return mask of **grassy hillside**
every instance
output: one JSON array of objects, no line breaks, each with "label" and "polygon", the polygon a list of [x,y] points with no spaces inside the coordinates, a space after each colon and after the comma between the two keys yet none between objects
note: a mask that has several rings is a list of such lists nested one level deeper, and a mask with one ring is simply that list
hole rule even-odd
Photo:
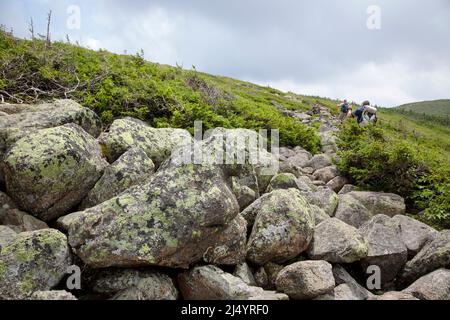
[{"label": "grassy hillside", "polygon": [[446,126],[450,128],[450,99],[446,100],[427,101],[407,104],[391,109],[412,119],[429,122]]},{"label": "grassy hillside", "polygon": [[395,109],[406,111],[410,111],[414,113],[418,113],[421,114],[425,113],[431,115],[439,116],[443,117],[450,116],[450,98],[445,100],[439,100],[419,102],[402,105]]},{"label": "grassy hillside", "polygon": [[274,128],[280,130],[280,144],[290,146],[299,145],[313,152],[317,152],[321,145],[315,129],[309,128],[297,120],[286,116],[280,111],[280,107],[289,109],[308,110],[315,104],[335,106],[336,102],[326,99],[302,96],[223,77],[214,76],[190,70],[153,63],[144,60],[142,53],[134,55],[118,55],[103,51],[94,51],[59,41],[48,46],[44,41],[37,40],[31,41],[18,39],[3,31],[0,35],[0,62],[2,69],[0,80],[0,93],[7,102],[33,102],[39,100],[66,97],[74,99],[97,112],[105,123],[111,123],[114,118],[130,116],[146,121],[156,127],[178,127],[193,130],[194,120],[202,120],[204,129],[219,127],[234,128],[269,129]]},{"label": "grassy hillside", "polygon": [[[450,226],[450,128],[442,125],[437,125],[431,122],[411,118],[389,109],[380,109],[379,120],[376,127],[360,128],[352,121],[346,124],[340,132],[341,163],[339,165],[341,171],[351,178],[352,182],[365,189],[375,190],[396,193],[402,195],[406,200],[408,213],[436,227],[441,228]],[[419,211],[424,214],[418,216]]]}]

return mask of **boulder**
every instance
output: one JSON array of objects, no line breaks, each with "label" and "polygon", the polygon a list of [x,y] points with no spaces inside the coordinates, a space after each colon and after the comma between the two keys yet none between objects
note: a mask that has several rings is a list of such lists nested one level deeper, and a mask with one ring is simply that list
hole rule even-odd
[{"label": "boulder", "polygon": [[182,295],[185,300],[287,300],[288,298],[285,294],[266,291],[261,288],[249,286],[239,278],[225,272],[214,266],[200,266],[179,275],[178,280],[179,285]]},{"label": "boulder", "polygon": [[442,268],[450,268],[450,230],[446,230],[439,233],[434,240],[426,244],[412,260],[407,263],[400,276],[400,284],[404,286],[409,284],[421,277],[435,270]]},{"label": "boulder", "polygon": [[287,173],[291,173],[297,176],[300,176],[302,171],[301,169],[306,166],[310,159],[311,159],[311,155],[307,152],[299,152],[294,156],[289,158],[285,161],[283,161],[280,165],[280,172]]},{"label": "boulder", "polygon": [[29,297],[33,292],[50,290],[60,283],[64,277],[71,262],[70,250],[68,245],[66,236],[57,230],[51,229],[44,229],[36,231],[20,233],[13,241],[0,248],[0,299],[23,299]]},{"label": "boulder", "polygon": [[420,278],[403,291],[403,292],[407,294],[411,294],[417,298],[424,300],[450,300],[450,270],[446,269],[439,269],[431,273]]},{"label": "boulder", "polygon": [[20,139],[34,133],[39,130],[49,128],[56,127],[71,123],[79,125],[85,131],[94,137],[99,136],[101,129],[101,124],[100,120],[96,114],[88,108],[84,108],[73,100],[56,100],[52,102],[33,105],[9,105],[8,111],[9,115],[0,118],[0,154]]},{"label": "boulder", "polygon": [[307,167],[311,167],[316,171],[323,168],[331,166],[333,164],[332,161],[331,157],[328,156],[330,155],[322,154],[316,154],[318,155],[314,155],[309,162],[307,162],[305,166]]},{"label": "boulder", "polygon": [[315,179],[323,182],[326,184],[327,183],[339,175],[339,173],[336,167],[337,166],[329,166],[315,171],[313,175]]},{"label": "boulder", "polygon": [[283,189],[297,188],[297,179],[295,175],[291,173],[282,173],[278,174],[272,178],[267,189],[268,194],[274,190]]},{"label": "boulder", "polygon": [[408,250],[408,256],[411,258],[415,256],[423,247],[427,243],[433,240],[438,234],[436,230],[429,226],[423,223],[409,217],[401,215],[398,215],[393,218],[393,220],[399,223],[401,231],[401,237]]},{"label": "boulder", "polygon": [[144,122],[136,119],[127,117],[127,118],[115,120],[111,125],[108,132],[102,135],[100,141],[110,163],[115,161],[131,147],[138,147],[143,150],[152,161],[158,166],[167,158],[169,157],[174,147],[180,144],[189,143],[192,138],[188,131],[183,129],[163,128],[159,129],[153,128]]},{"label": "boulder", "polygon": [[353,294],[359,297],[363,297],[363,300],[369,299],[374,296],[372,293],[358,283],[346,270],[343,266],[339,265],[334,265],[332,270],[336,285],[346,284],[351,290]]},{"label": "boulder", "polygon": [[366,270],[370,266],[374,265],[379,267],[381,272],[381,284],[385,285],[394,280],[397,274],[403,267],[407,260],[407,249],[402,240],[400,226],[397,221],[385,215],[376,215],[368,222],[360,228],[360,230],[367,242],[369,248],[367,257],[363,258],[361,262],[363,269]]},{"label": "boulder", "polygon": [[338,193],[340,195],[341,195],[352,192],[352,191],[356,191],[356,186],[349,184],[345,184]]},{"label": "boulder", "polygon": [[232,176],[231,179],[232,190],[237,199],[239,206],[241,211],[248,207],[252,203],[260,196],[258,180],[255,170],[250,166],[240,171],[238,176]]},{"label": "boulder", "polygon": [[354,191],[339,196],[339,203],[336,209],[335,217],[345,222],[358,228],[371,219],[374,215],[382,214],[391,217],[398,215],[403,215],[405,212],[405,206],[404,199],[397,195],[393,194],[374,192],[364,192]]},{"label": "boulder", "polygon": [[315,218],[315,224],[316,226],[322,222],[326,220],[331,218],[324,210],[315,205],[310,205]]},{"label": "boulder", "polygon": [[268,262],[283,262],[291,259],[297,256],[307,248],[312,238],[314,229],[314,216],[308,203],[298,190],[294,189],[289,189],[285,190],[275,190],[261,201],[253,228],[247,244],[247,260],[258,265],[263,265]]},{"label": "boulder", "polygon": [[390,291],[392,292],[387,292],[379,296],[375,296],[370,298],[369,300],[391,301],[406,300],[420,300],[416,298],[411,294],[409,293]]},{"label": "boulder", "polygon": [[244,262],[236,266],[233,275],[239,278],[244,282],[250,286],[257,286],[256,281],[251,269],[250,268],[247,263]]},{"label": "boulder", "polygon": [[327,183],[326,186],[333,190],[335,192],[340,192],[344,186],[348,183],[348,179],[344,177],[340,176],[338,176],[334,178]]},{"label": "boulder", "polygon": [[214,247],[220,235],[239,213],[239,207],[235,197],[225,181],[222,171],[215,166],[197,165],[191,164],[159,170],[147,184],[129,189],[118,196],[79,214],[69,223],[69,242],[79,257],[90,266],[99,268],[112,266],[127,267],[154,265],[185,268],[202,259],[204,252],[210,247]]},{"label": "boulder", "polygon": [[314,299],[315,300],[326,300],[347,301],[354,301],[365,300],[368,298],[367,297],[364,293],[359,290],[355,289],[352,285],[344,283],[337,286],[330,292],[326,294],[320,296]]},{"label": "boulder", "polygon": [[330,218],[317,225],[314,231],[314,236],[307,253],[312,260],[324,260],[331,263],[352,263],[358,261],[367,256],[368,250],[368,244],[364,238],[357,229],[335,218]]},{"label": "boulder", "polygon": [[325,261],[302,261],[290,265],[281,270],[276,280],[276,286],[278,291],[286,293],[290,298],[298,300],[308,299],[312,299],[329,292],[333,290],[335,286],[335,281],[333,276],[331,264]]},{"label": "boulder", "polygon": [[72,294],[64,290],[52,290],[48,291],[37,291],[33,293],[32,294],[29,300],[37,300],[60,301],[73,300],[77,300],[77,298]]},{"label": "boulder", "polygon": [[6,212],[0,216],[0,223],[9,226],[16,231],[20,233],[21,232],[31,231],[49,228],[49,226],[44,222],[28,214],[17,209],[11,209]]},{"label": "boulder", "polygon": [[56,221],[56,225],[57,229],[58,229],[65,233],[68,233],[70,225],[72,222],[76,222],[77,221],[79,217],[83,215],[83,212],[81,211],[79,212],[75,212],[61,217]]},{"label": "boulder", "polygon": [[353,192],[351,195],[356,199],[362,203],[373,215],[382,214],[391,217],[398,215],[404,215],[406,206],[404,200],[401,196],[394,194],[390,193],[372,192]]},{"label": "boulder", "polygon": [[134,185],[143,184],[148,181],[155,171],[155,166],[153,162],[141,148],[132,147],[122,155],[112,164],[106,168],[102,176],[95,185],[89,192],[82,202],[80,206],[81,209],[85,209],[96,205],[112,198],[118,195],[127,189]]},{"label": "boulder", "polygon": [[302,191],[301,193],[305,196],[309,203],[315,205],[324,210],[327,215],[332,216],[334,215],[335,210],[338,205],[339,198],[336,193],[332,190],[328,188],[324,187],[317,187],[314,191],[306,192]]},{"label": "boulder", "polygon": [[63,126],[41,130],[30,134],[16,142],[5,155],[4,168],[7,192],[23,210],[45,221],[50,221],[64,214],[80,202],[98,180],[107,164],[102,158],[100,148],[95,139],[78,126],[73,124],[68,124]]},{"label": "boulder", "polygon": [[171,278],[163,273],[150,270],[116,269],[107,269],[109,270],[100,271],[95,277],[92,284],[92,288],[93,292],[111,296],[115,300],[176,300],[178,297],[178,292]]},{"label": "boulder", "polygon": [[255,131],[246,129],[232,129],[216,128],[205,133],[203,140],[178,145],[172,152],[170,160],[164,163],[164,167],[188,164],[214,165],[221,168],[225,172],[226,176],[233,177],[237,177],[238,184],[242,187],[247,187],[255,192],[255,196],[254,200],[259,197],[259,193],[264,193],[270,181],[274,175],[278,173],[278,159],[276,155],[268,152],[260,142],[263,141],[263,137]]},{"label": "boulder", "polygon": [[6,246],[17,238],[17,233],[13,229],[8,226],[0,225],[0,249]]},{"label": "boulder", "polygon": [[373,215],[366,207],[352,196],[352,191],[351,193],[340,195],[338,199],[338,203],[335,212],[334,216],[344,222],[357,228],[361,227],[363,225],[371,219]]},{"label": "boulder", "polygon": [[239,214],[229,225],[223,232],[219,234],[215,246],[209,247],[203,255],[203,259],[207,264],[224,265],[236,265],[244,262],[246,255],[247,229],[247,221]]},{"label": "boulder", "polygon": [[279,154],[287,159],[288,158],[292,157],[296,155],[296,152],[293,150],[286,147],[280,147],[279,150]]}]

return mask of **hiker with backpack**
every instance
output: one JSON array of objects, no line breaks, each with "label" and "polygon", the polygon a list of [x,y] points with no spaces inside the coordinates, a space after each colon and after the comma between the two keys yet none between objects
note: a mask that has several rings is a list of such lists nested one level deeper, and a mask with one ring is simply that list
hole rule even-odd
[{"label": "hiker with backpack", "polygon": [[347,101],[348,100],[344,100],[344,102],[338,106],[340,109],[339,121],[342,123],[343,121],[347,119],[348,113],[351,108]]},{"label": "hiker with backpack", "polygon": [[356,110],[353,114],[353,116],[357,118],[357,120],[358,124],[362,127],[366,126],[371,123],[376,123],[377,121],[377,115],[376,117],[377,110],[375,107],[371,106],[369,101],[364,101],[361,107]]}]

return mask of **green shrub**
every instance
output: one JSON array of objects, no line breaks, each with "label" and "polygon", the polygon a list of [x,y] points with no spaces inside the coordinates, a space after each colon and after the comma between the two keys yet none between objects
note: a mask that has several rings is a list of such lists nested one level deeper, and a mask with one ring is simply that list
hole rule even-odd
[{"label": "green shrub", "polygon": [[340,132],[338,141],[340,161],[337,165],[340,171],[351,179],[352,183],[364,189],[396,193],[404,197],[409,211],[415,213],[425,209],[425,219],[433,224],[442,227],[448,223],[450,216],[450,182],[448,165],[437,163],[433,160],[433,155],[428,152],[424,155],[417,146],[406,140],[400,140],[390,137],[383,128],[375,126],[364,128],[360,127],[352,121],[345,124]]}]

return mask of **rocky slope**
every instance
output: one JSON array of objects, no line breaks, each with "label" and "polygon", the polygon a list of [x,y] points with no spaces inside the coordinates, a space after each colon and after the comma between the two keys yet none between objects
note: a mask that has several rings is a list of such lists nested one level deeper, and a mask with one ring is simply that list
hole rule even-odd
[{"label": "rocky slope", "polygon": [[[301,148],[279,148],[280,172],[263,173],[264,166],[247,161],[242,164],[218,164],[211,160],[199,165],[179,161],[193,156],[190,132],[179,129],[155,129],[133,118],[117,119],[104,133],[97,115],[69,99],[38,105],[0,105],[0,299],[280,299],[359,300],[450,299],[450,254],[450,231],[438,231],[406,216],[404,200],[399,195],[355,190],[336,169],[336,122],[328,109],[318,106],[307,113],[286,112],[306,124],[319,123],[324,153],[313,155]],[[230,147],[222,142],[221,137],[258,137],[255,132],[242,129],[217,129],[200,144],[209,160],[215,150]],[[81,267],[81,289],[69,291],[65,283],[72,265]],[[374,268],[380,271],[379,288],[366,289]],[[273,160],[273,155],[262,152],[262,158]]]}]

